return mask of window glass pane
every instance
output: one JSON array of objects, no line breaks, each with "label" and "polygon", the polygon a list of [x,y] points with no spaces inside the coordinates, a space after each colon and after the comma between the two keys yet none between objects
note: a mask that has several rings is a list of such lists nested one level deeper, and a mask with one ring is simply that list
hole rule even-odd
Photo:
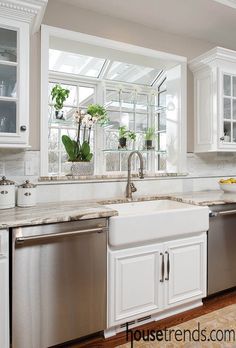
[{"label": "window glass pane", "polygon": [[105,167],[107,172],[119,171],[120,169],[120,158],[119,153],[106,153],[105,155],[105,159],[106,167]]},{"label": "window glass pane", "polygon": [[16,82],[16,67],[14,66],[9,66],[0,64],[0,98],[1,96],[10,97],[17,97]]},{"label": "window glass pane", "polygon": [[231,117],[231,99],[229,98],[224,98],[224,118],[226,119],[230,119]]},{"label": "window glass pane", "polygon": [[125,110],[129,111],[134,110],[134,94],[129,92],[122,92],[121,95],[121,105],[123,110]]},{"label": "window glass pane", "polygon": [[106,101],[105,106],[109,109],[111,110],[115,109],[115,110],[120,108],[120,94],[119,92],[115,90],[111,90],[107,89],[106,92]]},{"label": "window glass pane", "polygon": [[106,131],[105,136],[105,148],[108,149],[118,149],[119,140],[118,133],[119,132],[111,131]]},{"label": "window glass pane", "polygon": [[52,88],[56,85],[60,85],[63,89],[67,89],[70,91],[69,94],[68,99],[67,97],[63,104],[67,106],[76,106],[77,104],[77,87],[73,85],[64,84],[56,83],[49,83],[49,89],[48,93],[49,97],[49,103],[54,104],[55,102],[55,98],[53,101],[52,98],[51,94]]},{"label": "window glass pane", "polygon": [[231,96],[231,76],[227,75],[224,75],[223,79],[224,91],[224,95],[229,96]]},{"label": "window glass pane", "polygon": [[148,95],[142,94],[137,94],[137,100],[136,107],[136,111],[140,111],[147,112],[148,106]]},{"label": "window glass pane", "polygon": [[90,77],[98,77],[101,70],[105,62],[105,59],[89,56],[68,52],[58,51],[60,50],[49,49],[49,70],[67,73]]},{"label": "window glass pane", "polygon": [[49,150],[58,150],[59,146],[59,130],[55,128],[50,128],[49,126],[48,143]]},{"label": "window glass pane", "polygon": [[125,82],[138,84],[149,85],[153,82],[156,77],[160,72],[160,70],[148,67],[130,64],[117,61],[116,61],[114,62],[113,62],[107,74],[106,78],[110,80]]},{"label": "window glass pane", "polygon": [[49,167],[49,174],[58,174],[59,172],[59,153],[54,151],[49,151],[48,157]]},{"label": "window glass pane", "polygon": [[86,87],[79,87],[79,105],[82,106],[87,107],[89,105],[94,103],[94,88]]},{"label": "window glass pane", "polygon": [[16,62],[17,60],[17,32],[15,31],[3,28],[0,28],[0,60],[3,61],[7,61]]},{"label": "window glass pane", "polygon": [[135,117],[136,125],[136,131],[140,131],[145,132],[147,130],[148,126],[148,116],[149,115],[145,114],[136,113],[136,119]]},{"label": "window glass pane", "polygon": [[164,171],[166,170],[166,154],[161,154],[159,155],[158,156],[158,165],[157,170]]}]

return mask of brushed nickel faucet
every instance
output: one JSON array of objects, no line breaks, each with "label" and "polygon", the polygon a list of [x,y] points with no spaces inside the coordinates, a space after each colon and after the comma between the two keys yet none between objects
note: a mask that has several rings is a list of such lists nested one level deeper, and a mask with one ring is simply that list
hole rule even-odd
[{"label": "brushed nickel faucet", "polygon": [[135,183],[131,182],[131,160],[133,155],[136,154],[138,155],[140,161],[139,176],[140,180],[144,178],[143,168],[144,169],[143,163],[143,159],[142,154],[138,151],[136,150],[131,152],[128,158],[128,173],[126,191],[126,197],[128,198],[132,198],[132,193],[137,191],[137,189],[134,184]]}]

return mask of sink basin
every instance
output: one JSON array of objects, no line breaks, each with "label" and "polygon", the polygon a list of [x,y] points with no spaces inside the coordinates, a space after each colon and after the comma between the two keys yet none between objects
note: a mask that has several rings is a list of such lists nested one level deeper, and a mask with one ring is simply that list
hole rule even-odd
[{"label": "sink basin", "polygon": [[118,216],[111,217],[109,220],[109,244],[115,247],[149,241],[168,238],[169,237],[207,231],[209,226],[209,211],[208,207],[196,206],[175,201],[167,200],[157,200],[153,201],[147,201],[106,205],[109,207],[118,211]]}]

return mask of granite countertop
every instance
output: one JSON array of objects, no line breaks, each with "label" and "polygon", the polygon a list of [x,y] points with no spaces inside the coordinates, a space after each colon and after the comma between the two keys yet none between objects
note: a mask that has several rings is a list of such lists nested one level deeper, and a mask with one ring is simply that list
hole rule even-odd
[{"label": "granite countertop", "polygon": [[38,204],[34,207],[23,208],[17,207],[10,209],[0,210],[0,229],[12,227],[24,226],[31,225],[37,225],[60,222],[83,220],[104,217],[109,217],[117,215],[117,211],[111,209],[107,207],[97,203],[91,202],[92,203],[84,202],[76,202],[75,201],[71,202],[51,203]]},{"label": "granite countertop", "polygon": [[192,192],[175,194],[171,195],[171,199],[177,200],[181,202],[191,204],[205,206],[210,206],[215,205],[232,203],[236,203],[236,193],[225,193],[221,190],[204,190],[206,191]]},{"label": "granite countertop", "polygon": [[134,196],[132,201],[124,197],[113,199],[109,199],[97,201],[90,201],[84,202],[78,201],[54,203],[45,203],[37,204],[37,206],[28,208],[21,208],[17,207],[12,209],[0,210],[0,229],[12,227],[32,225],[37,225],[60,222],[83,220],[104,217],[109,217],[118,215],[117,211],[107,207],[106,204],[112,204],[125,203],[139,201],[157,200],[164,199],[173,200],[189,204],[205,206],[210,206],[219,204],[236,203],[236,194],[227,193],[227,194],[220,190],[210,190],[208,191],[192,192],[175,194],[161,195]]}]

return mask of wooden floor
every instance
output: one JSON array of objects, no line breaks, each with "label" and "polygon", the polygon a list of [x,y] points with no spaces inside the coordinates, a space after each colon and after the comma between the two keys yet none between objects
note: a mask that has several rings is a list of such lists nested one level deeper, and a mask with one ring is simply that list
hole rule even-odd
[{"label": "wooden floor", "polygon": [[[134,329],[152,329],[159,330],[177,325],[181,323],[200,316],[229,305],[236,303],[236,287],[235,289],[213,297],[208,298],[203,301],[205,303],[201,307],[187,311],[159,321],[149,323],[136,328]],[[125,332],[117,335],[111,338],[106,340],[102,337],[96,337],[73,344],[69,345],[68,344],[63,346],[65,348],[112,348],[122,344],[127,343],[126,338]]]}]

